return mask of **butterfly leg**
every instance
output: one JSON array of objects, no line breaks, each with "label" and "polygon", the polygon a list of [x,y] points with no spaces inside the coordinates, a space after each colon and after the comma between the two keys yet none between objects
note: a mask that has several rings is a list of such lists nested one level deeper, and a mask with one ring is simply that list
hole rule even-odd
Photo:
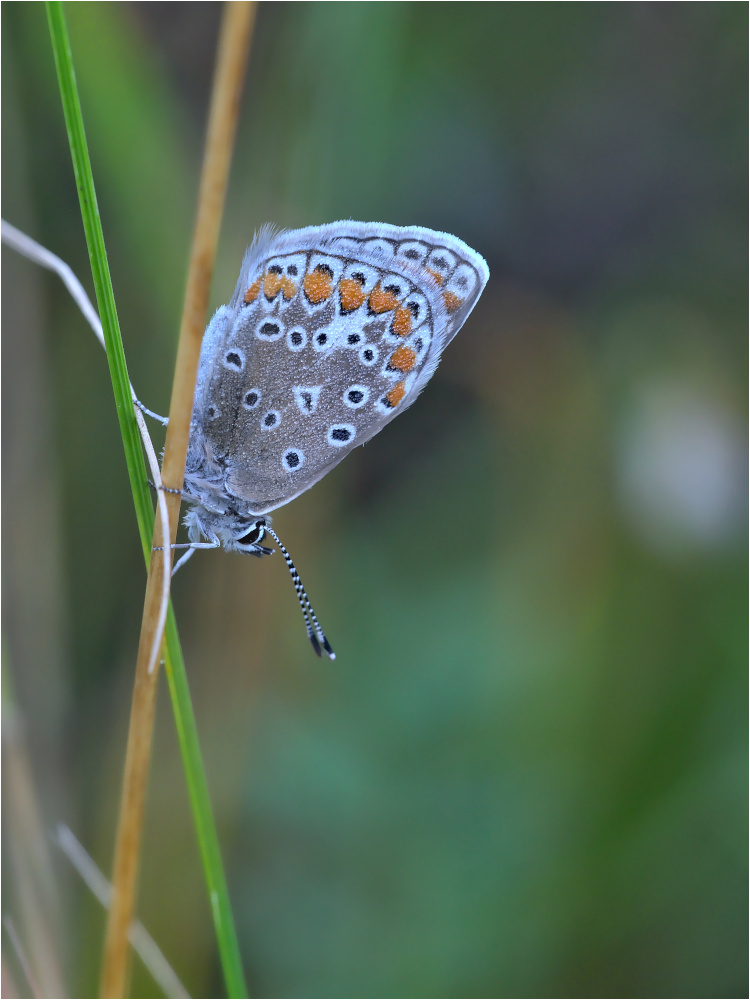
[{"label": "butterfly leg", "polygon": [[[215,534],[211,533],[207,542],[192,541],[185,543],[175,543],[171,546],[172,550],[183,549],[187,550],[177,561],[173,567],[172,572],[172,576],[189,560],[197,549],[212,549],[219,548],[221,544],[220,540]],[[155,546],[152,551],[162,551],[164,546]]]},{"label": "butterfly leg", "polygon": [[179,569],[192,557],[196,550],[194,546],[190,546],[176,562],[173,567],[171,576],[174,576]]},{"label": "butterfly leg", "polygon": [[166,427],[169,422],[169,417],[164,417],[147,408],[133,393],[133,403],[146,415],[159,422]]},{"label": "butterfly leg", "polygon": [[[165,486],[163,484],[157,487],[166,493],[178,495],[184,495],[184,491],[182,489],[169,487]],[[157,488],[153,481],[151,479],[147,479],[146,481],[150,488],[155,491]]]}]

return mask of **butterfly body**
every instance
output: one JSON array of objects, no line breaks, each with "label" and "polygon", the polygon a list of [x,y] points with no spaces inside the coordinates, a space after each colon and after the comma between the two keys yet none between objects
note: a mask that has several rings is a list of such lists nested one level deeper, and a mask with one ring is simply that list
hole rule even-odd
[{"label": "butterfly body", "polygon": [[266,534],[274,539],[288,566],[313,648],[335,658],[287,550],[270,524],[269,513],[300,495],[340,462],[355,446],[363,444],[413,401],[435,371],[442,354],[475,305],[490,274],[484,259],[455,236],[422,228],[346,221],[275,234],[262,229],[246,253],[231,302],[217,310],[204,334],[195,393],[183,493],[189,507],[184,519],[190,541],[175,570],[198,548],[219,547],[261,557],[274,551],[260,544]]}]

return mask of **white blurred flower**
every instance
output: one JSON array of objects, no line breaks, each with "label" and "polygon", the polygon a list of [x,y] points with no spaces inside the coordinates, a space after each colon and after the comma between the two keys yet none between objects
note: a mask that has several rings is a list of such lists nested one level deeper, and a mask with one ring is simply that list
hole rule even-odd
[{"label": "white blurred flower", "polygon": [[684,551],[721,549],[737,536],[746,507],[746,456],[742,428],[737,417],[714,392],[687,379],[650,380],[641,384],[623,420],[616,456],[616,482],[619,499],[629,520],[644,541],[659,552],[675,554]]}]

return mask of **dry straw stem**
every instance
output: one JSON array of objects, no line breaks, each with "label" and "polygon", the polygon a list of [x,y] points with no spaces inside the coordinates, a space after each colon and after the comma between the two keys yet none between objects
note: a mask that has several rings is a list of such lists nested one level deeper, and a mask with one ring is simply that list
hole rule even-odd
[{"label": "dry straw stem", "polygon": [[3,665],[2,741],[3,763],[4,849],[11,882],[15,890],[15,910],[19,919],[18,934],[9,914],[4,916],[4,923],[33,996],[53,997],[66,995],[60,959],[60,950],[58,937],[60,912],[55,889],[56,881],[25,738],[23,718],[16,707],[10,673]]},{"label": "dry straw stem", "polygon": [[[161,478],[166,485],[179,488],[183,483],[191,414],[202,337],[204,330],[214,260],[224,202],[245,69],[255,15],[255,3],[233,2],[224,5],[197,213],[179,341]],[[102,997],[125,997],[129,955],[129,929],[134,913],[145,797],[151,749],[158,669],[148,670],[152,650],[162,642],[165,571],[172,561],[152,553],[146,590],[136,669],[113,871],[113,896],[108,918],[100,992]],[[167,494],[172,542],[178,527],[180,495]],[[155,528],[155,545],[160,543],[158,522]]]},{"label": "dry straw stem", "polygon": [[[134,949],[166,997],[174,998],[189,999],[189,994],[170,965],[159,947],[140,921],[134,921],[130,928],[130,939]],[[112,888],[103,874],[69,828],[58,822],[55,834],[57,844],[90,890],[106,909],[111,901]]]}]

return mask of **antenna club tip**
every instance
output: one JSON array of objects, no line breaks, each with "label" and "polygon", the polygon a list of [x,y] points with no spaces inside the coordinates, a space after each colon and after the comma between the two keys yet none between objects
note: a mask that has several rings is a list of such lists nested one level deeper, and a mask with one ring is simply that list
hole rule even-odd
[{"label": "antenna club tip", "polygon": [[328,654],[330,660],[334,660],[336,659],[336,655],[333,651],[329,651]]}]

